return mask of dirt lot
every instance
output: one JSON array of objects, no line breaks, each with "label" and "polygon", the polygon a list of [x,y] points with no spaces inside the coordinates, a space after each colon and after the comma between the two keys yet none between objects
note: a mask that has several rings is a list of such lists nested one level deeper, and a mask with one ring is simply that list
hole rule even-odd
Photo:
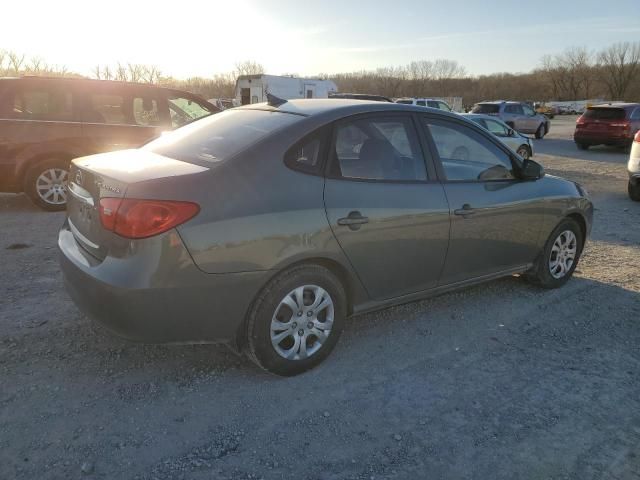
[{"label": "dirt lot", "polygon": [[595,229],[575,278],[559,291],[542,291],[515,277],[421,302],[350,320],[339,346],[326,363],[308,374],[289,379],[270,377],[221,346],[142,346],[111,337],[79,313],[63,291],[55,250],[56,234],[64,215],[40,213],[22,196],[0,195],[0,479],[175,479],[416,479],[640,479],[640,205],[626,199],[626,153],[602,147],[579,153],[570,139],[575,117],[554,119],[550,136],[536,143],[536,157],[549,172],[582,182],[591,193],[596,206]]}]

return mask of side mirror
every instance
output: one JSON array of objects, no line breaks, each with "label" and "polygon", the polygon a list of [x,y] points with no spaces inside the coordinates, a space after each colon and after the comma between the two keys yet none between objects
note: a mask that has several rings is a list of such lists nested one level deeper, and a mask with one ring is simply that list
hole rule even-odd
[{"label": "side mirror", "polygon": [[510,137],[514,137],[515,135],[515,130],[511,128],[509,128],[507,132],[507,136]]},{"label": "side mirror", "polygon": [[520,178],[527,180],[536,180],[542,178],[545,174],[543,166],[535,161],[530,159],[525,160],[520,172]]}]

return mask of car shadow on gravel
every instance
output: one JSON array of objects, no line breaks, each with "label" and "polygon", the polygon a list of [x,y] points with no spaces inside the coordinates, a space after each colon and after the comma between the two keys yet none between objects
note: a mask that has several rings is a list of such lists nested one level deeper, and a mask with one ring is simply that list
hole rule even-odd
[{"label": "car shadow on gravel", "polygon": [[542,140],[536,140],[534,144],[534,149],[535,155],[539,154],[556,156],[580,160],[585,160],[609,163],[626,163],[629,156],[629,151],[625,148],[600,145],[591,147],[587,150],[579,150],[573,140],[556,138],[546,138]]}]

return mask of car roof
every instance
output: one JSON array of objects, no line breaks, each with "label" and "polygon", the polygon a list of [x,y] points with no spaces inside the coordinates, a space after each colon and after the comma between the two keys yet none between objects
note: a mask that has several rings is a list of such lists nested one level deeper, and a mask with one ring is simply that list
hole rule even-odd
[{"label": "car roof", "polygon": [[334,113],[338,116],[346,116],[352,114],[372,112],[420,112],[425,113],[426,110],[436,113],[450,116],[456,118],[460,118],[457,114],[442,111],[434,108],[403,104],[383,102],[368,100],[342,99],[296,99],[289,100],[277,106],[266,103],[261,103],[242,106],[238,109],[247,109],[271,111],[276,111],[300,115],[309,117],[324,114]]},{"label": "car roof", "polygon": [[591,105],[591,106],[587,108],[595,108],[593,107],[602,108],[631,108],[640,106],[640,103],[624,102],[619,102],[617,103],[608,103]]}]

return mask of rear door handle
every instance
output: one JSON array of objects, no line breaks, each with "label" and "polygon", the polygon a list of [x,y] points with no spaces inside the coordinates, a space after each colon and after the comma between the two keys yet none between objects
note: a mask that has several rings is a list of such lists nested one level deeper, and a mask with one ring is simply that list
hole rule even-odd
[{"label": "rear door handle", "polygon": [[477,213],[477,210],[473,209],[470,204],[464,204],[462,208],[454,210],[454,214],[462,216],[466,218],[466,217],[474,214]]},{"label": "rear door handle", "polygon": [[369,222],[368,217],[362,216],[359,211],[351,211],[347,217],[341,218],[337,220],[338,225],[344,226],[348,226],[352,230],[358,230],[362,224],[365,224]]}]

